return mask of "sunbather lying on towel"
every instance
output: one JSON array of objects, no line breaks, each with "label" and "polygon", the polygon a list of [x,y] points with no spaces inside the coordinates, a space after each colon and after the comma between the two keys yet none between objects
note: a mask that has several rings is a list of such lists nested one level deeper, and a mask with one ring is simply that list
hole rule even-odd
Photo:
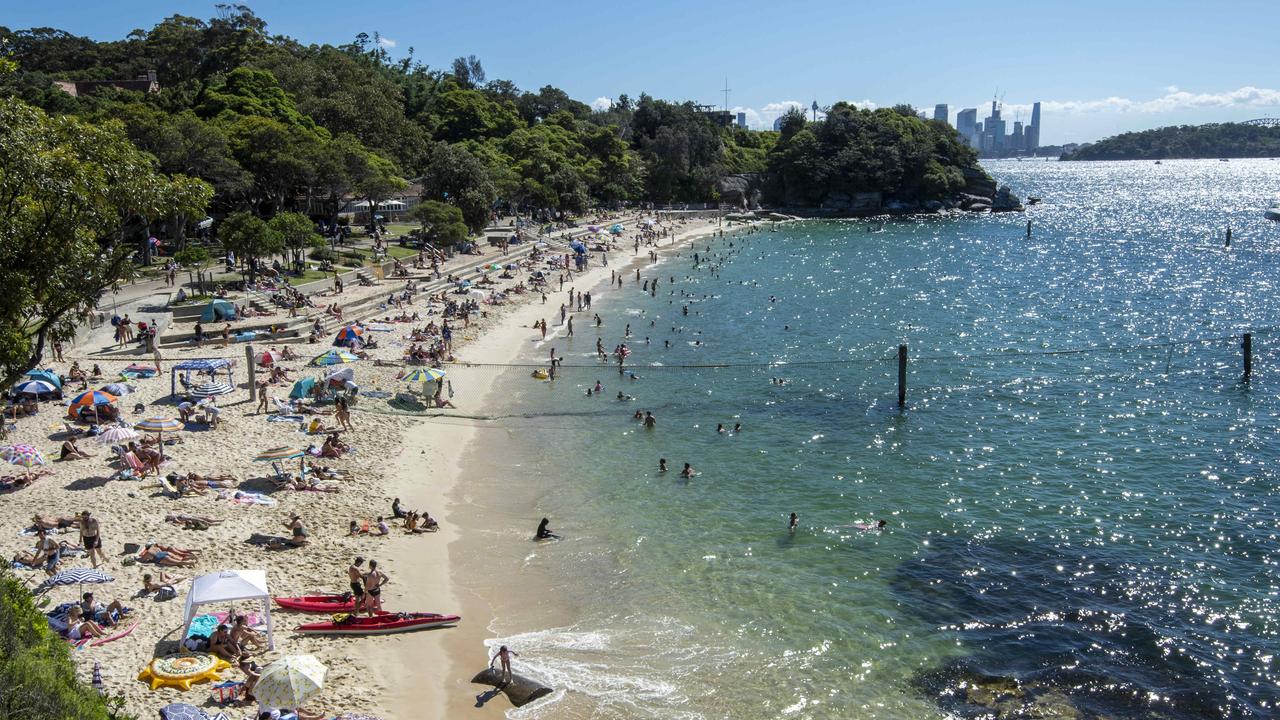
[{"label": "sunbather lying on towel", "polygon": [[185,581],[185,578],[176,576],[170,576],[163,572],[159,572],[157,577],[149,573],[143,575],[142,582],[142,594],[158,593],[167,588],[169,592],[176,596],[176,585]]},{"label": "sunbather lying on towel", "polygon": [[36,528],[53,529],[64,529],[78,526],[79,522],[79,517],[48,517],[37,514],[32,517],[32,526]]},{"label": "sunbather lying on towel", "polygon": [[184,567],[195,567],[197,551],[180,549],[156,544],[149,544],[138,554],[138,561],[146,563],[152,563],[163,566]]}]

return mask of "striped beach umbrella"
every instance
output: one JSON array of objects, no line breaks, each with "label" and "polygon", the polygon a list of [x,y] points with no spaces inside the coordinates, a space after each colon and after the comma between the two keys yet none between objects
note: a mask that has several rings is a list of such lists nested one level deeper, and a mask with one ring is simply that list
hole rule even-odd
[{"label": "striped beach umbrella", "polygon": [[312,364],[319,366],[325,366],[348,363],[358,361],[360,358],[350,352],[345,350],[334,349],[328,351],[313,359]]},{"label": "striped beach umbrella", "polygon": [[47,592],[51,588],[59,586],[91,584],[102,584],[115,581],[113,577],[98,569],[82,568],[63,570],[48,578],[37,587],[35,593]]},{"label": "striped beach umbrella", "polygon": [[134,387],[125,383],[118,382],[108,384],[100,388],[102,392],[114,395],[118,397],[132,393],[136,390]]},{"label": "striped beach umbrella", "polygon": [[417,368],[405,376],[403,380],[410,383],[419,382],[432,382],[441,379],[447,375],[446,371],[440,368],[430,367],[424,368]]},{"label": "striped beach umbrella", "polygon": [[77,414],[80,409],[91,407],[96,408],[100,406],[112,404],[118,399],[117,396],[101,391],[95,390],[91,390],[80,394],[71,400],[68,411],[68,414],[73,416]]},{"label": "striped beach umbrella", "polygon": [[109,428],[100,433],[96,438],[98,442],[104,445],[124,445],[133,440],[137,439],[140,435],[134,429],[117,425]]},{"label": "striped beach umbrella", "polygon": [[10,464],[22,466],[29,472],[33,466],[43,466],[47,464],[47,460],[39,450],[30,444],[15,444],[0,448],[0,457]]},{"label": "striped beach umbrella", "polygon": [[288,446],[281,446],[260,452],[254,459],[257,461],[271,461],[296,458],[305,455],[305,450]]},{"label": "striped beach umbrella", "polygon": [[158,448],[162,461],[164,457],[163,433],[167,431],[175,431],[183,429],[185,426],[182,422],[174,418],[158,417],[150,417],[134,424],[134,429],[145,432],[156,432],[159,440]]},{"label": "striped beach umbrella", "polygon": [[59,388],[46,380],[37,379],[33,379],[17,384],[14,388],[14,393],[18,395],[33,395],[37,396],[47,394],[52,394],[58,392]]},{"label": "striped beach umbrella", "polygon": [[326,667],[313,655],[293,655],[279,659],[269,664],[263,669],[260,677],[254,688],[254,697],[260,704],[280,708],[296,708],[303,705],[317,694],[323,687],[327,672]]},{"label": "striped beach umbrella", "polygon": [[208,382],[198,386],[191,391],[192,396],[200,398],[228,394],[234,392],[234,388],[229,384],[225,382]]}]

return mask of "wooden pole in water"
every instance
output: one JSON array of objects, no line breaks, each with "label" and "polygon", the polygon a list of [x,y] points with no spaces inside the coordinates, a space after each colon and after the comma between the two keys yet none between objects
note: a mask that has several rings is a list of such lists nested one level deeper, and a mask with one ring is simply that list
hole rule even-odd
[{"label": "wooden pole in water", "polygon": [[1029,239],[1032,237],[1032,221],[1028,219],[1026,227],[1026,238]]},{"label": "wooden pole in water", "polygon": [[1243,337],[1242,347],[1243,353],[1243,362],[1244,366],[1242,382],[1246,383],[1250,383],[1252,368],[1252,333],[1245,333]]},{"label": "wooden pole in water", "polygon": [[256,402],[256,365],[254,361],[254,353],[252,345],[246,345],[246,355],[249,393],[251,402]]},{"label": "wooden pole in water", "polygon": [[905,344],[900,344],[898,348],[898,404],[900,409],[905,407],[906,395],[907,362],[908,346]]}]

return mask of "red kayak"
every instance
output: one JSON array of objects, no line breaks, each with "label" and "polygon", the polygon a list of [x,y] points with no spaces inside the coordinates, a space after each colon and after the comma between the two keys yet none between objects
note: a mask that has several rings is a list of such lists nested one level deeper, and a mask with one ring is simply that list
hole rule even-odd
[{"label": "red kayak", "polygon": [[325,635],[374,635],[407,632],[455,624],[460,620],[460,616],[429,613],[402,613],[380,612],[371,617],[349,615],[335,620],[305,624],[296,627],[295,631],[302,634]]},{"label": "red kayak", "polygon": [[328,613],[349,612],[355,609],[355,604],[351,594],[326,595],[274,598],[275,603],[282,608],[301,612]]}]

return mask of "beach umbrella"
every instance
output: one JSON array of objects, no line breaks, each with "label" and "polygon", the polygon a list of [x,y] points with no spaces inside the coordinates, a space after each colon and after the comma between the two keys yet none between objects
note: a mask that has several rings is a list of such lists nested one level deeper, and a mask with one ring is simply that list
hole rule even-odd
[{"label": "beach umbrella", "polygon": [[61,571],[48,578],[37,587],[35,593],[41,593],[46,592],[54,587],[76,584],[82,587],[85,584],[101,584],[113,582],[114,578],[101,570],[86,568],[77,568]]},{"label": "beach umbrella", "polygon": [[342,382],[354,380],[354,369],[349,367],[345,367],[329,372],[324,379],[326,383],[337,380]]},{"label": "beach umbrella", "polygon": [[96,438],[98,442],[104,445],[124,445],[133,440],[137,439],[140,435],[130,427],[114,426],[100,433]]},{"label": "beach umbrella", "polygon": [[31,468],[35,466],[43,466],[47,464],[47,460],[39,450],[30,444],[15,444],[0,448],[0,457],[10,464],[24,467],[29,474]]},{"label": "beach umbrella", "polygon": [[210,720],[210,716],[203,710],[197,707],[183,703],[172,703],[160,709],[159,713],[162,720]]},{"label": "beach umbrella", "polygon": [[40,379],[32,379],[15,385],[13,392],[17,395],[33,395],[37,396],[47,394],[52,394],[58,392],[59,388],[46,380]]},{"label": "beach umbrella", "polygon": [[173,418],[157,417],[151,417],[134,424],[135,429],[146,432],[156,432],[159,440],[158,446],[161,458],[164,459],[163,442],[163,432],[180,430],[185,427],[183,423],[178,420]]},{"label": "beach umbrella", "polygon": [[62,389],[62,382],[60,377],[57,373],[50,369],[34,369],[26,372],[24,377],[40,380],[44,380],[52,384],[56,387]]},{"label": "beach umbrella", "polygon": [[351,325],[341,329],[334,338],[333,345],[338,346],[344,346],[348,344],[353,340],[361,340],[365,331],[364,328],[357,325]]},{"label": "beach umbrella", "polygon": [[435,381],[446,376],[447,372],[441,368],[428,367],[424,368],[418,368],[409,373],[402,379],[407,382],[430,382]]},{"label": "beach umbrella", "polygon": [[292,399],[301,399],[307,397],[316,383],[316,379],[312,377],[306,377],[295,382],[288,396]]},{"label": "beach umbrella", "polygon": [[280,359],[280,352],[273,350],[267,350],[260,353],[257,359],[257,363],[261,366],[271,366]]},{"label": "beach umbrella", "polygon": [[229,384],[225,382],[208,382],[198,386],[190,392],[193,397],[201,398],[227,394],[234,392],[234,388]]},{"label": "beach umbrella", "polygon": [[269,664],[263,669],[260,677],[254,688],[254,697],[260,704],[280,708],[296,708],[303,705],[317,694],[323,687],[327,670],[314,655],[293,655],[279,659]]},{"label": "beach umbrella", "polygon": [[587,230],[592,233],[596,233],[600,232],[600,228],[598,226],[590,225],[592,226],[588,226]]},{"label": "beach umbrella", "polygon": [[621,224],[614,224],[609,229],[612,234],[621,234],[625,231]]},{"label": "beach umbrella", "polygon": [[361,359],[347,350],[332,349],[313,359],[312,364],[320,366],[326,366],[354,362]]},{"label": "beach umbrella", "polygon": [[121,383],[117,382],[106,385],[101,388],[101,392],[102,392],[114,395],[118,397],[129,394],[135,391],[134,387],[125,383]]},{"label": "beach umbrella", "polygon": [[459,280],[456,284],[458,287],[463,288],[470,287],[472,281],[466,280]]},{"label": "beach umbrella", "polygon": [[108,405],[119,399],[114,395],[101,391],[91,390],[80,394],[71,400],[68,410],[68,416],[76,416],[79,410],[83,408],[94,407],[96,416],[96,408],[103,405]]}]

